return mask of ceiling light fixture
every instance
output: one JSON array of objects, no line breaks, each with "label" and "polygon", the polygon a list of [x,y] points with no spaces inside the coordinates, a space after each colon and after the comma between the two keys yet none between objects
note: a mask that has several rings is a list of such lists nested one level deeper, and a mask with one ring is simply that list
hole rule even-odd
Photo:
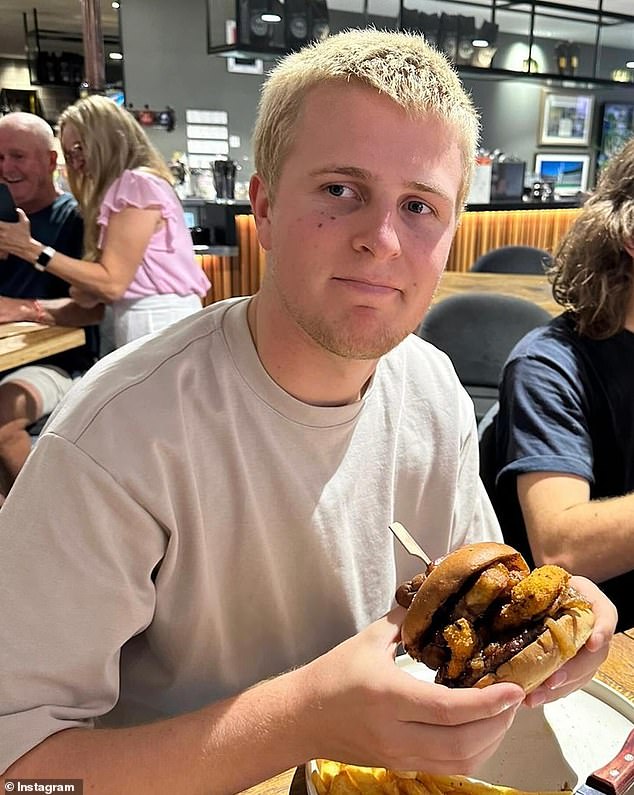
[{"label": "ceiling light fixture", "polygon": [[113,9],[119,9],[120,7],[120,3],[116,1],[118,0],[113,0],[113,3],[112,1],[111,5]]},{"label": "ceiling light fixture", "polygon": [[625,63],[626,68],[630,68],[630,69],[634,68],[634,59],[633,61],[629,61]]},{"label": "ceiling light fixture", "polygon": [[484,48],[489,46],[489,44],[488,40],[484,39],[475,39],[471,42],[473,46],[479,48]]},{"label": "ceiling light fixture", "polygon": [[282,17],[278,14],[272,13],[261,13],[261,20],[268,23],[278,23],[282,21]]},{"label": "ceiling light fixture", "polygon": [[122,53],[118,52],[110,52],[108,57],[112,60],[121,60],[124,58],[123,57]]}]

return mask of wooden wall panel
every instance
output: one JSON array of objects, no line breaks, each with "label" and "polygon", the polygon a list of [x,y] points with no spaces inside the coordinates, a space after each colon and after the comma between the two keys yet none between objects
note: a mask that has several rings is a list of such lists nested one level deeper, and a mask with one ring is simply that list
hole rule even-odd
[{"label": "wooden wall panel", "polygon": [[477,258],[490,250],[507,245],[529,245],[542,248],[552,253],[563,236],[579,212],[579,208],[573,209],[501,210],[493,211],[464,212],[448,258],[447,271],[467,272]]}]

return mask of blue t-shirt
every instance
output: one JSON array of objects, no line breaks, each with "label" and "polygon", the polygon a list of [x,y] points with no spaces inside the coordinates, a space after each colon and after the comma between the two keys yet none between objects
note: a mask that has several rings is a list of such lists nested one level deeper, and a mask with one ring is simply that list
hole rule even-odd
[{"label": "blue t-shirt", "polygon": [[[29,216],[32,237],[45,245],[52,246],[55,250],[74,258],[81,259],[83,244],[83,222],[77,210],[77,203],[70,194],[62,194],[49,206]],[[32,264],[10,254],[7,259],[0,261],[0,295],[13,298],[53,299],[69,296],[69,284],[51,273],[34,268]],[[86,344],[38,361],[57,366],[72,374],[84,373],[97,359],[99,347],[98,326],[86,327]]]},{"label": "blue t-shirt", "polygon": [[[493,498],[505,538],[532,562],[525,528],[516,490],[516,476],[523,473],[548,471],[576,475],[589,482],[591,499],[618,497],[634,491],[634,333],[623,331],[605,340],[596,340],[577,334],[571,314],[564,314],[525,336],[511,352],[504,369],[500,390],[500,411],[497,418],[496,451],[498,475]],[[634,623],[634,571],[599,584],[619,609],[619,628],[630,628]]]}]

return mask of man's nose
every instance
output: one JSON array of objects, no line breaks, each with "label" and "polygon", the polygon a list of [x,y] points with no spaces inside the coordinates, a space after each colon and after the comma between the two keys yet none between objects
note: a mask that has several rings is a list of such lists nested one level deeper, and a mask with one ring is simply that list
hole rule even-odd
[{"label": "man's nose", "polygon": [[358,231],[354,234],[353,247],[358,251],[367,251],[371,253],[378,259],[388,260],[398,257],[401,253],[401,247],[396,222],[395,211],[391,208],[368,208],[359,219],[360,223]]}]

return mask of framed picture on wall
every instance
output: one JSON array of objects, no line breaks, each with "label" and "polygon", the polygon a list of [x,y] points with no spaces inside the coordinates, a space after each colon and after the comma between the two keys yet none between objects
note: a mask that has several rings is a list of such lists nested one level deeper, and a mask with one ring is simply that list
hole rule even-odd
[{"label": "framed picture on wall", "polygon": [[542,95],[542,103],[539,136],[539,145],[580,146],[588,146],[590,142],[594,104],[594,96],[589,94],[573,94],[544,91]]},{"label": "framed picture on wall", "polygon": [[560,154],[536,154],[535,171],[543,181],[547,181],[553,184],[555,192],[561,195],[573,195],[580,191],[586,191],[588,185],[589,155],[585,154],[580,155],[559,153]]},{"label": "framed picture on wall", "polygon": [[634,137],[634,103],[616,102],[606,102],[603,106],[601,133],[598,154],[597,164],[600,169],[630,138]]}]

